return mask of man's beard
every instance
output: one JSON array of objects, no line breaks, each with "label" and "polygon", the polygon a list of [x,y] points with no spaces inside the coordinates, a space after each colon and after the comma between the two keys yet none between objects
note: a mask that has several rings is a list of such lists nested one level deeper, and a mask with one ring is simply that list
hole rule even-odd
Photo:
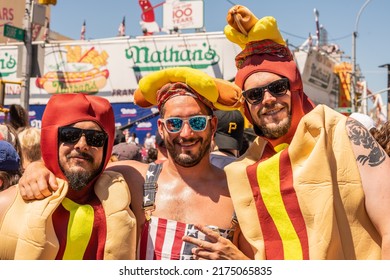
[{"label": "man's beard", "polygon": [[90,171],[81,171],[77,170],[79,171],[70,171],[64,172],[64,173],[66,177],[70,188],[76,191],[80,191],[81,190],[86,186],[97,176],[99,171],[98,170]]},{"label": "man's beard", "polygon": [[[291,119],[292,119],[288,104],[284,103],[280,103],[289,111],[288,116],[277,123],[269,123],[271,122],[263,123],[258,123],[257,126],[260,131],[261,131],[262,135],[263,136],[269,139],[276,139],[281,137],[285,135],[289,131],[291,124]],[[272,109],[277,106],[279,105],[275,104],[270,104],[272,105],[267,105],[268,109]],[[261,121],[262,117],[261,113],[259,110],[258,115],[258,116]]]},{"label": "man's beard", "polygon": [[[96,169],[87,171],[88,170],[80,170],[80,168],[76,168],[76,170],[72,170],[72,169],[65,171],[61,164],[60,163],[60,167],[64,174],[68,182],[70,188],[76,191],[80,191],[81,190],[89,184],[100,172],[101,168]],[[85,159],[86,160],[92,163],[93,163],[94,159],[89,155],[85,153],[81,153],[80,155],[82,155]],[[73,155],[68,155],[67,158],[69,158]]]},{"label": "man's beard", "polygon": [[276,126],[272,127],[267,127],[267,125],[262,125],[258,126],[261,131],[266,138],[271,139],[275,139],[279,138],[283,136],[287,133],[290,128],[291,124],[291,115],[289,115],[287,119],[285,119]]},{"label": "man's beard", "polygon": [[[184,154],[180,152],[179,154],[175,149],[175,145],[174,147],[175,142],[177,142],[180,140],[174,140],[173,144],[167,141],[165,143],[167,149],[169,154],[170,154],[173,159],[175,163],[183,167],[191,167],[197,165],[202,159],[206,154],[210,152],[211,143],[211,139],[207,139],[205,140],[201,138],[199,138],[200,144],[200,149],[196,154],[188,153]],[[193,139],[189,139],[184,142],[193,142]],[[208,142],[203,142],[203,141],[207,141]]]}]

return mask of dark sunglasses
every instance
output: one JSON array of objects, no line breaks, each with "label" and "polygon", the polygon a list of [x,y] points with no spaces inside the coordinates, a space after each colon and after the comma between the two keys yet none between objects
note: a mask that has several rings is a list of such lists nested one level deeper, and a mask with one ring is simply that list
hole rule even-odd
[{"label": "dark sunglasses", "polygon": [[242,93],[244,97],[250,104],[255,105],[260,103],[263,101],[264,97],[265,90],[268,90],[271,95],[275,97],[280,97],[286,94],[286,93],[289,88],[289,80],[286,78],[282,78],[262,87],[253,88],[242,92]]},{"label": "dark sunglasses", "polygon": [[182,129],[186,121],[189,125],[192,130],[196,132],[200,132],[205,130],[207,126],[208,120],[212,119],[212,116],[198,115],[197,116],[187,117],[189,118],[172,117],[165,119],[161,119],[161,120],[164,124],[168,132],[173,133],[179,133]]},{"label": "dark sunglasses", "polygon": [[59,140],[60,142],[69,143],[73,143],[71,144],[78,142],[82,135],[84,135],[86,139],[86,141],[89,146],[98,147],[102,147],[105,143],[107,138],[108,138],[107,134],[103,131],[91,130],[86,130],[73,127],[61,127],[58,132],[59,134]]}]

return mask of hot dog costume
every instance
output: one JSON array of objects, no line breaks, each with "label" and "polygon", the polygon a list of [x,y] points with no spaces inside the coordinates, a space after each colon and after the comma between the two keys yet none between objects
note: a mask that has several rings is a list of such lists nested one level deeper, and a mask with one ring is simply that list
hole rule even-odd
[{"label": "hot dog costume", "polygon": [[[109,160],[114,140],[114,117],[111,105],[106,99],[100,97],[81,94],[62,94],[52,96],[48,103],[42,119],[41,145],[42,157],[48,169],[56,175],[59,188],[53,195],[44,199],[31,202],[25,202],[18,192],[14,201],[0,222],[0,259],[118,259],[135,259],[136,247],[136,223],[134,215],[129,208],[131,199],[127,184],[119,173],[103,171]],[[58,127],[70,125],[80,121],[95,121],[108,135],[108,139],[105,144],[100,174],[85,188],[92,187],[97,198],[93,200],[90,204],[80,205],[67,198],[68,186],[66,179],[59,165],[58,158],[59,143],[58,138]],[[68,107],[71,112],[63,111]],[[99,222],[100,227],[95,226]]]},{"label": "hot dog costume", "polygon": [[[235,6],[229,12],[227,18],[229,24],[225,28],[225,33],[228,39],[240,45],[243,50],[236,58],[238,71],[235,82],[242,89],[246,79],[254,72],[271,72],[288,78],[290,83],[292,124],[286,135],[274,140],[265,138],[255,125],[254,130],[258,136],[243,156],[235,162],[225,167],[228,179],[229,188],[239,223],[245,237],[251,245],[256,259],[381,259],[381,238],[371,222],[365,210],[363,189],[357,165],[345,127],[346,117],[323,105],[314,106],[303,91],[301,78],[292,56],[279,32],[276,21],[272,16],[258,19],[244,6]],[[245,116],[252,122],[247,104],[245,104]]]}]

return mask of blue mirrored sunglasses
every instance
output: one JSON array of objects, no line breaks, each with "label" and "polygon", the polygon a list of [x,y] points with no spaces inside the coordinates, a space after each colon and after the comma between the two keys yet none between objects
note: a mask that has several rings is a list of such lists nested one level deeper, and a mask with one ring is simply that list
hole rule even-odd
[{"label": "blue mirrored sunglasses", "polygon": [[280,97],[286,94],[287,90],[289,90],[289,80],[286,78],[282,78],[262,87],[258,87],[250,89],[247,90],[242,92],[242,93],[244,97],[250,104],[254,105],[258,104],[262,102],[264,98],[265,90],[268,90],[271,95],[275,97]]},{"label": "blue mirrored sunglasses", "polygon": [[207,126],[208,120],[212,119],[212,116],[200,115],[196,115],[198,116],[194,116],[186,118],[176,117],[172,117],[165,119],[161,119],[161,120],[164,124],[168,132],[173,133],[179,133],[182,129],[184,125],[185,122],[187,122],[192,130],[196,132],[200,132],[205,130]]}]

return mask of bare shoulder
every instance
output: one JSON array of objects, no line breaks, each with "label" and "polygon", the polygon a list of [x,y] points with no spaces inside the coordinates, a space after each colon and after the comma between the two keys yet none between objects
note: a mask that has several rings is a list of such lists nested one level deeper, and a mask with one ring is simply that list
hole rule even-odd
[{"label": "bare shoulder", "polygon": [[125,160],[109,163],[106,169],[107,170],[118,172],[122,174],[128,185],[131,192],[133,193],[142,188],[144,181],[144,179],[148,166],[147,164],[138,161],[132,160]]},{"label": "bare shoulder", "polygon": [[148,165],[144,163],[138,161],[132,160],[122,160],[124,161],[119,161],[113,162],[108,164],[106,170],[115,171],[120,173],[124,176],[128,175],[133,176],[138,176],[146,173],[146,172]]},{"label": "bare shoulder", "polygon": [[13,202],[14,201],[17,194],[17,185],[14,185],[5,190],[1,192],[0,193],[0,224],[7,210]]},{"label": "bare shoulder", "polygon": [[368,130],[361,124],[357,121],[351,118],[348,118],[346,125],[347,132],[353,148],[356,158],[358,165],[363,166],[375,167],[386,163],[389,159],[387,155],[383,149]]},{"label": "bare shoulder", "polygon": [[214,166],[212,166],[211,172],[207,175],[211,175],[209,177],[209,181],[210,181],[209,185],[213,185],[216,187],[214,188],[219,187],[222,192],[228,196],[230,196],[229,194],[227,180],[226,172],[224,170]]}]

